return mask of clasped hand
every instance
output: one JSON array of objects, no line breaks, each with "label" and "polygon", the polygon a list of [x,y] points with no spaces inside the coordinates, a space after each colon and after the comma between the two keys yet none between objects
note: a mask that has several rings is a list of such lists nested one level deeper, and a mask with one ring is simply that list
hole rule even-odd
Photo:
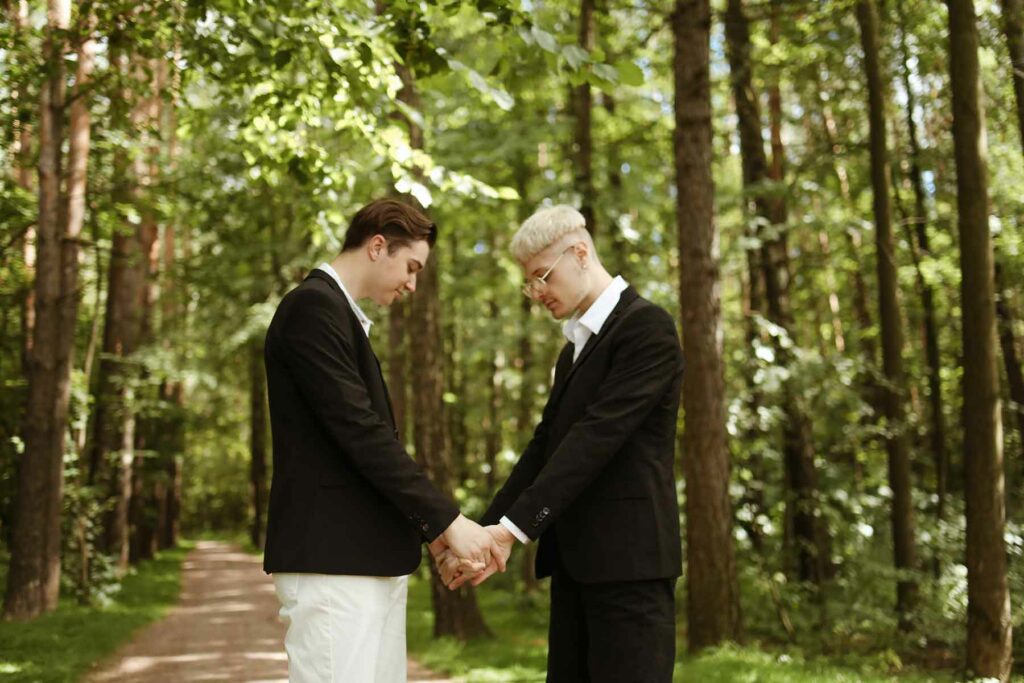
[{"label": "clasped hand", "polygon": [[468,581],[476,587],[496,572],[504,572],[515,538],[509,530],[500,525],[483,527],[461,515],[428,547],[443,581],[449,589],[454,590]]}]

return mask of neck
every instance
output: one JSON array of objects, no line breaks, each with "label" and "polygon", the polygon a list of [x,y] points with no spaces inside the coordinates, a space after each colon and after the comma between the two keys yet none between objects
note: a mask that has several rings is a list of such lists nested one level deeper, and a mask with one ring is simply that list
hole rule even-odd
[{"label": "neck", "polygon": [[360,260],[357,252],[351,251],[342,253],[329,263],[338,275],[352,299],[357,301],[361,299],[367,298],[365,283],[365,274],[363,264]]},{"label": "neck", "polygon": [[607,271],[600,267],[594,267],[591,272],[591,284],[586,293],[577,310],[580,315],[584,315],[587,311],[611,283],[613,279]]}]

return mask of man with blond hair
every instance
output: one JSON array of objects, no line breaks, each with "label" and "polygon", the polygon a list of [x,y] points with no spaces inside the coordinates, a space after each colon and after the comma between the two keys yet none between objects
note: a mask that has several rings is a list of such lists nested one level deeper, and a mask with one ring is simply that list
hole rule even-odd
[{"label": "man with blond hair", "polygon": [[[481,520],[500,545],[500,559],[506,559],[515,543],[539,542],[536,564],[537,577],[552,577],[547,681],[559,683],[628,681],[659,683],[671,682],[675,649],[674,585],[681,572],[681,543],[674,469],[674,451],[683,361],[674,321],[666,311],[643,298],[620,277],[611,277],[600,261],[582,215],[570,206],[556,206],[539,210],[524,223],[512,239],[511,250],[526,274],[522,293],[545,306],[554,319],[562,321],[567,342],[558,359],[552,388],[535,434]],[[468,580],[477,585],[499,569],[496,560],[475,577],[441,556],[442,575],[453,589]]]}]

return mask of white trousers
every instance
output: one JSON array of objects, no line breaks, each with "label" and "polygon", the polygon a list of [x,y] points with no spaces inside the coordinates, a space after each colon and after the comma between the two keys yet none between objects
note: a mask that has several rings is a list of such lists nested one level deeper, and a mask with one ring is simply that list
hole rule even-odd
[{"label": "white trousers", "polygon": [[383,577],[285,573],[275,573],[273,577],[277,594],[282,606],[279,613],[287,628],[285,643],[289,664],[289,682],[296,683],[407,683],[406,616],[408,577]]}]

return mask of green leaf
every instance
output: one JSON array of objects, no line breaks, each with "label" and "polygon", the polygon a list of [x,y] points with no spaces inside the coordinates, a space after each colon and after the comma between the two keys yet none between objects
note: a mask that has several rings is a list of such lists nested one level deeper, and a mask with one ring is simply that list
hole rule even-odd
[{"label": "green leaf", "polygon": [[551,34],[535,26],[531,30],[533,37],[541,48],[549,52],[558,54],[559,50],[558,40]]},{"label": "green leaf", "polygon": [[566,60],[573,69],[577,70],[590,61],[590,56],[588,52],[576,45],[569,45],[564,48],[562,53]]},{"label": "green leaf", "polygon": [[637,65],[630,61],[626,60],[616,63],[615,67],[618,72],[619,79],[624,85],[633,86],[640,86],[644,84],[645,80],[643,72]]},{"label": "green leaf", "polygon": [[613,66],[606,64],[596,64],[593,69],[594,74],[601,79],[610,83],[617,84],[620,80],[619,71]]}]

